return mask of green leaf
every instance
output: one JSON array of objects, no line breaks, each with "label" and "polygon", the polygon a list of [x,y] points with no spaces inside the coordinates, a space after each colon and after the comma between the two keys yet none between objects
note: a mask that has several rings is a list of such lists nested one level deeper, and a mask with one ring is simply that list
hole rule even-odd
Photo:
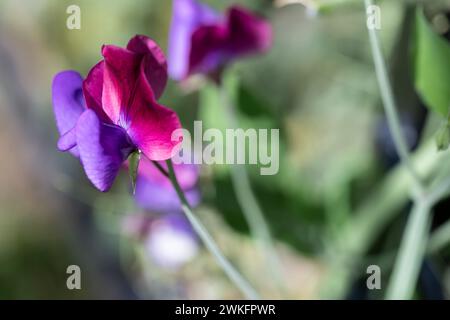
[{"label": "green leaf", "polygon": [[434,32],[422,8],[418,8],[416,14],[416,45],[415,62],[415,85],[418,92],[428,108],[441,115],[447,118],[450,105],[450,43]]},{"label": "green leaf", "polygon": [[135,194],[136,184],[138,169],[140,158],[140,151],[135,151],[130,155],[128,160],[129,162],[129,173],[131,181],[133,195]]}]

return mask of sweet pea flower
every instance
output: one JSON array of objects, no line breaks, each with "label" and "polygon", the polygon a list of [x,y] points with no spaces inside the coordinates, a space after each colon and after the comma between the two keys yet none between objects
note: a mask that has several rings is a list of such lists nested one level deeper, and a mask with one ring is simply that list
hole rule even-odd
[{"label": "sweet pea flower", "polygon": [[171,136],[173,131],[181,127],[180,122],[175,112],[157,103],[167,83],[167,64],[163,52],[153,40],[139,34],[130,40],[126,48],[109,45],[102,46],[103,59],[92,68],[84,81],[80,74],[74,71],[62,71],[54,77],[52,88],[54,111],[58,130],[61,136],[58,142],[58,150],[63,151],[70,151],[74,156],[79,157],[87,176],[94,186],[101,191],[109,190],[121,166],[131,153],[139,150],[150,160],[160,161],[171,158],[181,141],[172,141]]},{"label": "sweet pea flower", "polygon": [[184,80],[191,75],[197,73],[205,74],[214,76],[228,63],[240,57],[256,53],[266,52],[272,44],[272,28],[268,22],[245,9],[238,6],[231,6],[224,15],[216,12],[209,7],[195,0],[173,0],[173,13],[169,39],[169,75],[176,80]]},{"label": "sweet pea flower", "polygon": [[[163,213],[177,212],[181,210],[181,204],[176,192],[169,179],[158,170],[146,157],[142,157],[139,166],[136,184],[135,197],[136,203],[143,209],[156,213],[165,214]],[[192,207],[198,206],[200,200],[200,193],[197,187],[199,172],[198,166],[194,164],[174,164],[174,170],[178,181],[185,194],[187,200]],[[165,162],[159,162],[160,166],[167,170]]]}]

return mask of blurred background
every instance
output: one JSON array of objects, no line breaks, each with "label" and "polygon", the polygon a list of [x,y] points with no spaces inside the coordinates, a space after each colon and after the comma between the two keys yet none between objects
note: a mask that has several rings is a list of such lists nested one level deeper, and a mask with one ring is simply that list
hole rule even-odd
[{"label": "blurred background", "polygon": [[[232,3],[239,3],[267,17],[274,27],[274,46],[268,54],[242,60],[233,65],[232,72],[240,78],[238,97],[239,115],[248,127],[280,129],[280,172],[273,176],[260,176],[258,168],[249,166],[252,185],[275,238],[286,284],[281,294],[274,288],[238,206],[227,168],[203,167],[200,174],[201,203],[196,211],[226,254],[265,298],[312,299],[377,299],[383,296],[410,208],[408,178],[397,166],[398,162],[380,101],[367,34],[365,13],[362,3],[336,7],[319,14],[299,3],[280,7],[268,0],[228,1],[205,1],[221,11]],[[137,299],[186,298],[190,299],[241,298],[240,294],[228,280],[209,253],[199,245],[183,263],[172,268],[158,262],[158,253],[124,231],[124,221],[131,215],[149,214],[138,207],[131,196],[126,170],[117,180],[111,192],[102,194],[90,185],[77,159],[56,150],[58,136],[52,112],[51,85],[53,76],[61,70],[74,69],[85,75],[100,58],[101,44],[124,45],[134,34],[144,34],[156,40],[166,53],[172,1],[154,0],[38,0],[0,0],[0,299]],[[426,109],[414,90],[410,63],[415,7],[411,1],[381,1],[382,17],[381,39],[390,70],[405,132],[418,164],[427,174],[450,163],[448,152],[437,153],[431,140],[441,121]],[[423,265],[415,298],[447,299],[450,291],[450,247],[445,243],[430,250]],[[196,92],[187,92],[170,80],[161,102],[177,111],[184,126],[190,128],[195,118],[211,123],[222,116],[215,111],[208,110]],[[377,264],[382,270],[382,290],[366,290],[367,266]],[[81,7],[81,30],[68,30],[66,8],[73,3]],[[443,200],[434,209],[433,231],[449,219],[449,200]],[[78,265],[81,269],[81,290],[67,290],[68,265]]]}]

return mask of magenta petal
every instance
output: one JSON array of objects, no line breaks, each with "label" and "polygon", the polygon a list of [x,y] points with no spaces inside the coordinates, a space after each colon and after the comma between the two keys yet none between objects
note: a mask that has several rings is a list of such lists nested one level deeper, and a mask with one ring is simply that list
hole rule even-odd
[{"label": "magenta petal", "polygon": [[127,158],[134,148],[123,129],[112,125],[101,123],[94,111],[90,110],[86,110],[79,119],[77,124],[76,131],[79,152],[81,161],[87,176],[97,189],[103,192],[109,190],[122,164]]},{"label": "magenta petal", "polygon": [[102,48],[102,54],[106,63],[115,70],[119,75],[126,77],[122,79],[127,86],[133,87],[134,86],[125,80],[131,80],[135,77],[132,77],[137,74],[140,63],[140,59],[139,55],[135,53],[130,50],[113,45],[104,45]]},{"label": "magenta petal", "polygon": [[149,87],[148,93],[149,100],[153,101],[161,95],[165,87],[167,80],[167,70],[166,60],[162,50],[158,47],[154,41],[144,36],[136,36],[130,40],[126,49],[110,45],[103,46],[102,53],[105,59],[104,71],[103,73],[102,102],[103,110],[115,124],[125,125],[129,117],[130,107],[133,103],[137,91],[138,79],[141,75],[148,81]]},{"label": "magenta petal", "polygon": [[272,29],[270,24],[265,20],[238,6],[235,6],[230,8],[228,15],[228,25],[230,37],[231,51],[236,55],[242,55],[256,53],[261,53],[266,51],[272,46]]},{"label": "magenta petal", "polygon": [[144,63],[145,65],[144,72],[154,94],[155,99],[159,99],[165,88],[168,76],[167,73],[167,63],[165,55],[159,46],[151,39],[142,35],[137,35],[128,42],[127,49],[138,54],[143,55]]},{"label": "magenta petal", "polygon": [[107,123],[111,121],[103,110],[102,105],[103,76],[104,68],[104,61],[100,61],[91,69],[83,83],[83,91],[86,102],[87,107],[95,111],[102,121]]},{"label": "magenta petal", "polygon": [[169,73],[172,78],[176,80],[182,80],[188,75],[189,67],[189,57],[191,49],[191,39],[192,35],[197,28],[201,26],[211,25],[219,23],[223,18],[211,8],[195,0],[173,0],[173,12],[169,38]]},{"label": "magenta petal", "polygon": [[176,151],[176,148],[180,145],[181,141],[172,141],[172,133],[177,129],[181,127],[177,114],[173,111],[161,105],[155,104],[150,107],[140,109],[132,121],[130,126],[129,133],[133,141],[136,145],[149,159],[158,161],[170,159]]},{"label": "magenta petal", "polygon": [[228,29],[225,26],[219,25],[217,26],[204,26],[197,29],[192,36],[192,49],[189,58],[189,74],[198,73],[207,74],[216,70],[227,62],[232,58],[233,54],[230,49],[230,45]]},{"label": "magenta petal", "polygon": [[272,29],[269,23],[265,20],[240,7],[232,7],[227,14],[227,19],[225,23],[208,26],[201,26],[196,29],[192,36],[191,43],[192,47],[190,52],[189,61],[189,73],[210,73],[233,60],[250,54],[261,53],[269,49],[272,43]]},{"label": "magenta petal", "polygon": [[182,128],[177,115],[174,111],[156,103],[152,98],[152,91],[143,73],[140,73],[136,87],[133,103],[129,110],[127,119],[128,125],[128,132],[134,144],[151,160],[161,161],[171,158],[182,141],[172,141],[172,133],[177,129]]},{"label": "magenta petal", "polygon": [[121,109],[125,107],[130,103],[133,96],[136,80],[137,79],[140,65],[140,60],[138,55],[126,49],[111,45],[105,45],[102,49],[102,54],[105,59],[103,78],[102,105],[105,112],[107,114],[114,124],[118,124],[121,116],[125,111]]},{"label": "magenta petal", "polygon": [[[127,98],[127,94],[131,92],[131,88],[125,88],[122,84],[115,72],[108,64],[105,64],[104,69],[103,76],[102,105],[104,111],[108,116],[111,120],[113,124],[118,124],[122,113],[123,112],[122,107],[126,105]],[[129,79],[126,82],[129,86],[131,79]]]}]

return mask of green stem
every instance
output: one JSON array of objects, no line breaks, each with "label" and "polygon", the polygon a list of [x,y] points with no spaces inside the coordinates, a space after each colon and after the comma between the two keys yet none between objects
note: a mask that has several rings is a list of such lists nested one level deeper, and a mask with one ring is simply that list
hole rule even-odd
[{"label": "green stem", "polygon": [[219,248],[211,236],[203,225],[194,214],[177,180],[171,160],[167,160],[167,164],[170,180],[173,185],[182,204],[182,209],[192,226],[211,253],[215,258],[226,274],[235,285],[239,288],[246,298],[254,300],[259,299],[259,296],[251,286],[234,267],[224,256]]},{"label": "green stem", "polygon": [[167,171],[156,161],[152,161],[152,162],[155,166],[160,172],[162,174],[167,178],[169,178],[169,175]]},{"label": "green stem", "polygon": [[[270,230],[265,220],[264,215],[252,190],[248,173],[244,165],[235,164],[237,165],[230,165],[231,177],[234,190],[240,207],[249,226],[251,234],[256,239],[261,252],[266,261],[272,275],[281,289],[283,288],[282,269],[271,236]],[[220,88],[220,94],[224,110],[230,127],[234,129],[238,128],[238,122],[234,105],[231,101],[223,84]],[[244,152],[246,150],[237,150],[237,153]]]},{"label": "green stem", "polygon": [[429,230],[432,221],[431,212],[431,207],[449,193],[450,185],[450,180],[446,179],[430,190],[430,192],[424,197],[417,199],[407,223],[405,231],[387,291],[387,299],[410,299],[413,295],[419,273],[426,251],[431,252],[435,252],[450,239],[448,235],[450,228],[450,224],[442,226],[434,236],[430,239]]},{"label": "green stem", "polygon": [[[447,245],[450,241],[450,221],[448,221],[442,225],[436,230],[431,234],[428,245],[428,253],[434,253],[438,251]],[[448,195],[450,192],[450,178],[446,178],[441,182],[429,193],[428,197],[432,203],[437,203],[441,199]]]},{"label": "green stem", "polygon": [[426,200],[416,202],[408,220],[394,268],[387,290],[386,299],[411,299],[413,295],[417,280],[425,253],[428,240],[428,233],[431,222],[430,212],[431,204]]},{"label": "green stem", "polygon": [[441,226],[431,234],[429,241],[428,248],[428,253],[433,253],[437,252],[443,248],[450,243],[450,221],[447,221],[446,223]]},{"label": "green stem", "polygon": [[[390,131],[392,135],[395,146],[402,163],[409,173],[411,177],[413,189],[414,206],[407,223],[387,291],[387,299],[410,299],[413,294],[425,252],[428,239],[428,229],[431,221],[430,212],[432,204],[425,196],[425,188],[411,161],[408,147],[404,137],[389,79],[386,66],[383,57],[378,36],[375,28],[368,28],[370,43],[375,66],[376,75]],[[369,7],[373,5],[373,0],[365,0],[365,7],[367,14],[367,18],[369,18]]]},{"label": "green stem", "polygon": [[[424,189],[419,176],[413,166],[411,161],[408,147],[403,134],[402,129],[394,99],[385,63],[383,57],[378,36],[375,28],[368,28],[369,37],[372,54],[374,61],[376,75],[380,91],[384,109],[387,117],[390,132],[391,132],[396,149],[403,164],[407,169],[411,176],[415,193],[423,193]],[[373,5],[373,0],[365,0],[365,7],[367,12],[369,7]],[[367,18],[371,18],[368,15]]]}]

